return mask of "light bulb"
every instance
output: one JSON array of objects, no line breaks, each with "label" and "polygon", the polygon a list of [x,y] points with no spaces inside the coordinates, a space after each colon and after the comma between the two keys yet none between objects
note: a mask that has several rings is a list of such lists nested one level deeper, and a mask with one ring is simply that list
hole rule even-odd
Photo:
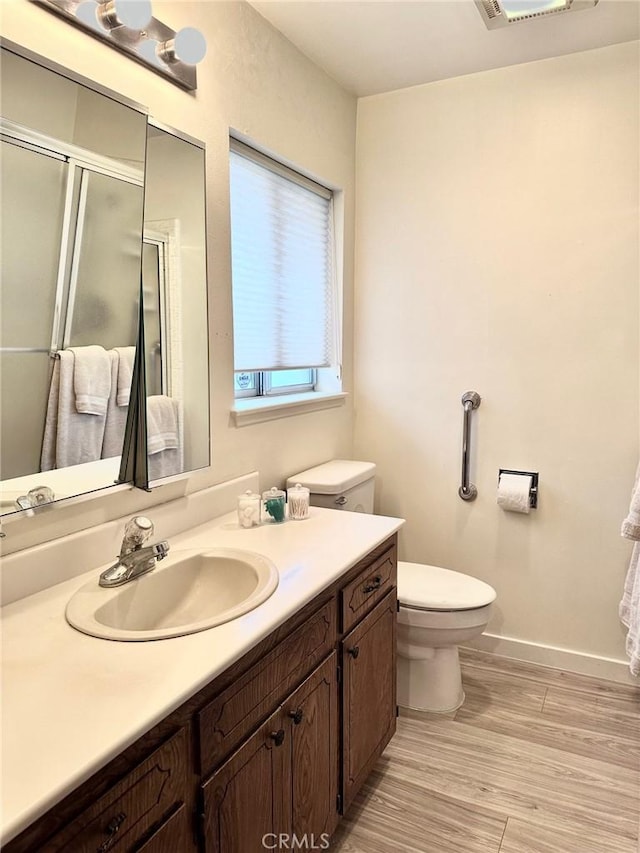
[{"label": "light bulb", "polygon": [[145,28],[151,20],[153,15],[152,8],[150,0],[115,0],[116,13],[122,24],[132,29],[141,30]]},{"label": "light bulb", "polygon": [[107,0],[107,2],[101,2],[99,7],[98,16],[101,24],[108,29],[113,29],[120,26],[124,26],[136,30],[142,30],[148,25],[152,18],[151,0]]},{"label": "light bulb", "polygon": [[176,57],[180,60],[189,64],[196,64],[200,62],[206,54],[207,49],[206,40],[200,31],[191,27],[186,27],[177,32],[174,40]]},{"label": "light bulb", "polygon": [[81,2],[75,11],[76,17],[84,24],[94,29],[100,29],[97,15],[98,7],[94,1],[95,0],[85,0],[85,2]]},{"label": "light bulb", "polygon": [[137,52],[145,61],[160,68],[164,67],[157,54],[158,41],[151,39],[146,39],[137,46]]},{"label": "light bulb", "polygon": [[194,65],[200,62],[206,54],[207,47],[205,38],[199,30],[190,27],[186,27],[177,32],[174,38],[163,43],[158,46],[158,56],[169,64],[178,61]]}]

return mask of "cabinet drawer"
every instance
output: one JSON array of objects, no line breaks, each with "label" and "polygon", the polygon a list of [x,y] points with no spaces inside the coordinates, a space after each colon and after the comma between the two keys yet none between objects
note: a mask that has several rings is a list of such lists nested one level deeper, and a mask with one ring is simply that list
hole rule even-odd
[{"label": "cabinet drawer", "polygon": [[171,817],[162,824],[142,846],[135,848],[136,853],[187,853],[195,850],[195,846],[192,829],[189,822],[188,811],[184,803]]},{"label": "cabinet drawer", "polygon": [[77,853],[124,853],[136,848],[139,840],[177,804],[184,799],[187,782],[187,745],[185,729],[183,728],[64,829],[58,833],[40,849],[40,853],[58,853],[62,851]]},{"label": "cabinet drawer", "polygon": [[334,601],[329,601],[304,624],[295,630],[274,649],[198,713],[197,718],[200,748],[200,773],[207,774],[229,754],[263,718],[273,711],[282,700],[334,647],[336,631]]},{"label": "cabinet drawer", "polygon": [[347,631],[395,586],[397,574],[397,558],[395,545],[393,545],[341,590],[340,598],[341,604],[341,629],[343,633]]}]

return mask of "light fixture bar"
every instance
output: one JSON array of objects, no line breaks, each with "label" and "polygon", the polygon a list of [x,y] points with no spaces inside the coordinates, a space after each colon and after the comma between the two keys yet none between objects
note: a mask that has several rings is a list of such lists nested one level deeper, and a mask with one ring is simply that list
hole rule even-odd
[{"label": "light fixture bar", "polygon": [[166,46],[175,44],[176,32],[152,16],[143,29],[135,29],[122,24],[112,14],[104,15],[105,0],[30,0],[35,4],[55,14],[103,42],[108,44],[189,92],[197,89],[197,76],[195,64],[190,64],[179,59]]}]

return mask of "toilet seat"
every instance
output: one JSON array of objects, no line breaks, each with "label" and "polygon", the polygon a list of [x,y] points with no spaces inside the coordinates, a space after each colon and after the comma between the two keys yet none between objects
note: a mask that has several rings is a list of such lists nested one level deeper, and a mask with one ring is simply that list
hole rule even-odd
[{"label": "toilet seat", "polygon": [[496,598],[496,592],[492,587],[484,582],[465,574],[436,566],[398,561],[398,598],[401,606],[412,610],[435,611],[455,611],[474,610],[491,604]]}]

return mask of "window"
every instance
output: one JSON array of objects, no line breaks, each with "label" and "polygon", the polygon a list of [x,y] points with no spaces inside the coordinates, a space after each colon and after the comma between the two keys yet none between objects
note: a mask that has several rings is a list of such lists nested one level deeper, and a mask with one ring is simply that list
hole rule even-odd
[{"label": "window", "polygon": [[320,370],[337,365],[333,199],[332,192],[232,138],[230,158],[235,394],[237,398],[278,396],[317,390]]}]

